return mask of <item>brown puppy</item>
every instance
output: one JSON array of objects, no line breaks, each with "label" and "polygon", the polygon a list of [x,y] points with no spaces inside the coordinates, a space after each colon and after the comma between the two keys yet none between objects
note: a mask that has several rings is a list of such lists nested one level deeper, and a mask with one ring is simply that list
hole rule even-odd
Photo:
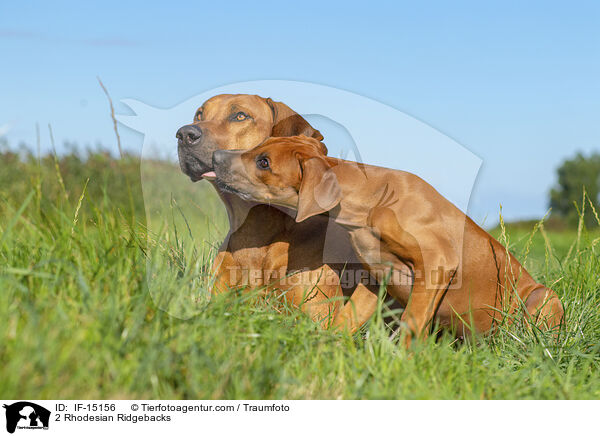
[{"label": "brown puppy", "polygon": [[[361,267],[352,250],[347,232],[339,226],[329,224],[327,217],[319,216],[298,224],[290,217],[295,214],[277,208],[246,201],[237,196],[217,189],[229,215],[230,231],[219,251],[213,266],[215,276],[214,291],[218,292],[246,285],[252,288],[272,284],[287,292],[285,296],[317,320],[334,318],[334,323],[354,330],[368,320],[376,305],[376,296],[363,285],[352,280],[341,282],[339,276],[355,277],[354,269]],[[182,171],[194,181],[205,179],[214,181],[212,161],[214,151],[225,149],[250,149],[271,136],[305,135],[321,140],[323,136],[298,114],[284,104],[253,95],[218,95],[208,100],[197,110],[192,124],[181,127],[177,132],[179,161]],[[324,264],[325,239],[327,231],[330,239],[336,241],[335,246],[327,248],[337,250],[338,258],[348,258],[348,264]],[[340,300],[343,295],[352,297],[343,308]],[[308,300],[311,304],[302,304]]]},{"label": "brown puppy", "polygon": [[[216,152],[213,157],[218,183],[222,189],[238,194],[249,200],[262,201],[297,209],[296,221],[301,222],[326,211],[339,223],[348,229],[354,249],[365,266],[375,275],[388,277],[388,290],[405,308],[402,318],[414,335],[426,336],[434,319],[441,327],[450,327],[459,337],[468,332],[489,332],[506,313],[512,313],[523,301],[530,315],[551,329],[561,324],[563,313],[561,302],[553,291],[537,283],[506,249],[427,183],[414,174],[327,157],[318,139],[300,136],[288,138],[272,138],[250,151]],[[402,269],[409,264],[415,280],[411,290],[402,276],[393,274],[395,270]]]}]

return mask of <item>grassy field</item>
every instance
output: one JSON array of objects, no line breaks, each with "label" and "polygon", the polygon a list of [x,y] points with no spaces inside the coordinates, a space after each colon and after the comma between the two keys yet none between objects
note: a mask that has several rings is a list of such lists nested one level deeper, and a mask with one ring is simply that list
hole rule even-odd
[{"label": "grassy field", "polygon": [[554,288],[563,300],[566,311],[567,328],[557,340],[517,323],[478,343],[455,344],[448,338],[425,341],[409,354],[388,337],[390,333],[379,315],[353,337],[321,329],[297,309],[282,310],[269,302],[259,301],[252,292],[210,300],[197,291],[207,279],[206,268],[218,242],[226,232],[225,213],[207,183],[191,184],[172,166],[156,162],[139,163],[131,155],[119,160],[101,152],[73,153],[56,161],[50,155],[39,160],[26,151],[18,155],[4,151],[0,156],[0,398],[54,398],[277,399],[596,399],[600,397],[600,232],[583,228],[556,232],[533,226],[505,227],[493,231],[528,267],[538,280]]}]

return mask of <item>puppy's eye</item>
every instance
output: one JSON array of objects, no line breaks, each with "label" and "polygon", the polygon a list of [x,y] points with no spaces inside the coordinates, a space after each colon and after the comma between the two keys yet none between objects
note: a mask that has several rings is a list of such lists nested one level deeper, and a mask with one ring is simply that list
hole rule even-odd
[{"label": "puppy's eye", "polygon": [[266,158],[261,158],[256,161],[256,164],[259,169],[264,170],[268,169],[270,166],[269,160]]},{"label": "puppy's eye", "polygon": [[196,119],[197,121],[201,121],[202,113],[200,110],[196,115]]},{"label": "puppy's eye", "polygon": [[238,112],[234,117],[234,120],[238,121],[242,121],[248,118],[248,115],[242,112]]}]

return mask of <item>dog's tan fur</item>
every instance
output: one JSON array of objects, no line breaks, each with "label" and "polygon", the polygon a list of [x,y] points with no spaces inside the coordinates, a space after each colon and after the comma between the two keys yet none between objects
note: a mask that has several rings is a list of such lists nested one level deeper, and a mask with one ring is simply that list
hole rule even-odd
[{"label": "dog's tan fur", "polygon": [[[513,256],[498,242],[428,184],[414,174],[327,157],[318,139],[300,136],[287,138],[271,138],[252,150],[243,152],[215,153],[214,160],[218,181],[224,189],[258,200],[297,209],[297,222],[304,222],[326,211],[349,231],[353,247],[359,258],[372,273],[389,276],[388,291],[405,309],[401,318],[415,336],[422,337],[428,334],[433,321],[440,326],[450,328],[459,336],[474,332],[491,332],[506,314],[513,314],[523,301],[529,315],[550,329],[561,325],[563,314],[562,304],[554,292],[537,283]],[[412,288],[406,285],[406,266],[414,281]],[[394,270],[404,274],[393,275]],[[411,334],[405,338],[410,343]]]},{"label": "dog's tan fur", "polygon": [[[217,190],[229,214],[230,232],[220,249],[213,266],[215,276],[214,291],[219,292],[247,285],[251,288],[268,285],[270,290],[285,290],[287,300],[299,306],[317,320],[332,320],[335,325],[354,330],[366,322],[375,309],[377,298],[372,289],[360,283],[341,283],[340,272],[362,267],[352,250],[347,231],[338,225],[330,225],[326,217],[317,216],[297,224],[292,217],[294,214],[275,207],[246,201],[237,196]],[[307,121],[283,103],[253,95],[218,95],[206,101],[196,112],[192,125],[201,132],[201,138],[192,144],[183,143],[181,136],[178,147],[181,168],[194,181],[202,179],[202,175],[212,170],[212,155],[216,150],[239,149],[250,149],[271,136],[305,135],[319,140],[323,138]],[[329,241],[334,240],[338,258],[349,259],[347,264],[324,263],[325,237],[328,231]],[[344,296],[351,296],[346,305],[341,304]],[[236,119],[239,112],[248,116],[243,119]]]}]

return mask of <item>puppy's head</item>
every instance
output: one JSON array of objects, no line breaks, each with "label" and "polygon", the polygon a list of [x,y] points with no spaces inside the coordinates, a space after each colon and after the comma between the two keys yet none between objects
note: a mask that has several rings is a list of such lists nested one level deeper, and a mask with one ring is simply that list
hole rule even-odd
[{"label": "puppy's head", "polygon": [[331,165],[326,158],[327,148],[319,140],[303,136],[280,138],[270,138],[257,147],[247,151],[242,150],[216,151],[213,155],[213,163],[219,187],[224,190],[235,193],[247,200],[280,205],[297,210],[296,222],[300,222],[310,217],[330,210],[338,204],[341,198],[341,191],[335,175],[331,170]]},{"label": "puppy's head", "polygon": [[177,132],[179,161],[182,170],[194,181],[200,180],[204,175],[212,173],[212,155],[216,150],[239,149],[250,149],[261,143],[270,136],[274,137],[304,135],[321,140],[323,138],[319,131],[315,129],[303,118],[285,104],[254,95],[239,94],[235,95],[221,94],[208,99],[196,112],[193,122],[180,128]]}]

